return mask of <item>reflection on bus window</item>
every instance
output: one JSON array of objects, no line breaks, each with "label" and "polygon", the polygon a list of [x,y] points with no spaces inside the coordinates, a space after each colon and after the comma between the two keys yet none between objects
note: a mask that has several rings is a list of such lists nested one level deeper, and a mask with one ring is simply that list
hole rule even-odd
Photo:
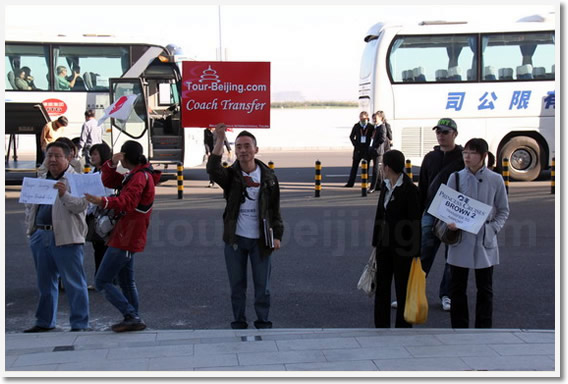
[{"label": "reflection on bus window", "polygon": [[555,75],[554,62],[555,52],[553,32],[532,32],[527,33],[501,34],[482,36],[483,58],[483,80],[490,81],[499,80],[503,81],[518,80],[537,80],[554,79]]},{"label": "reflection on bus window", "polygon": [[114,100],[118,100],[120,97],[134,94],[142,96],[137,98],[133,106],[133,110],[127,121],[123,121],[116,119],[113,120],[116,127],[133,137],[140,137],[145,131],[148,112],[145,105],[144,98],[142,97],[143,93],[138,83],[119,83],[115,85],[114,96]]},{"label": "reflection on bus window", "polygon": [[[49,90],[49,50],[40,45],[7,45],[5,47],[5,60],[6,90]],[[21,74],[25,71],[25,75]]]},{"label": "reflection on bus window", "polygon": [[399,36],[392,44],[388,59],[390,74],[394,82],[409,82],[413,83],[434,82],[450,82],[475,81],[477,77],[476,71],[477,65],[477,37],[473,35],[446,35],[442,36]]}]

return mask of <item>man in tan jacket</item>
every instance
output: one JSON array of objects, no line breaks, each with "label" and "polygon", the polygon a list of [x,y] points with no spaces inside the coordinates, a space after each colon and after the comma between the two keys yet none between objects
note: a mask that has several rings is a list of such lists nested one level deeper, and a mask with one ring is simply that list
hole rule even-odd
[{"label": "man in tan jacket", "polygon": [[86,280],[83,265],[83,247],[87,230],[85,215],[88,203],[84,198],[71,196],[66,173],[75,173],[68,160],[70,149],[65,143],[55,142],[48,145],[46,153],[48,172],[39,177],[58,181],[55,185],[58,192],[54,205],[36,204],[26,205],[26,222],[30,245],[34,260],[40,297],[36,313],[36,324],[23,332],[29,333],[44,332],[55,329],[58,298],[58,278],[60,276],[65,287],[71,311],[70,322],[72,331],[88,330],[89,304]]}]

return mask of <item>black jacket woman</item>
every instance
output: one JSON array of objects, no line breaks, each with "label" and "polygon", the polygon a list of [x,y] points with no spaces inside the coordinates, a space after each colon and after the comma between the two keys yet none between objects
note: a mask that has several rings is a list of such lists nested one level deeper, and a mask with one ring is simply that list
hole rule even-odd
[{"label": "black jacket woman", "polygon": [[385,179],[381,186],[381,192],[377,208],[372,244],[376,248],[377,270],[376,281],[377,287],[375,297],[374,319],[376,328],[389,328],[391,320],[391,284],[394,276],[396,298],[398,303],[395,327],[400,328],[412,327],[404,319],[404,312],[407,286],[412,258],[420,256],[420,243],[421,229],[420,225],[421,213],[418,197],[418,189],[403,171],[405,163],[404,155],[400,151],[392,150],[383,154],[383,170]]}]

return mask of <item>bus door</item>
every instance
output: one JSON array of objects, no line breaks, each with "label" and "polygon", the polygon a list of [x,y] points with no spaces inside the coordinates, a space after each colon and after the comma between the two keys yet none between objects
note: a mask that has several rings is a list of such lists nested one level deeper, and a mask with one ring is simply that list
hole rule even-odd
[{"label": "bus door", "polygon": [[143,146],[145,154],[150,158],[152,154],[152,150],[148,134],[149,120],[148,110],[142,80],[139,78],[109,78],[110,100],[110,105],[121,97],[135,94],[139,96],[134,103],[133,110],[129,117],[126,121],[111,118],[111,145],[114,153],[119,152],[123,143],[129,140],[133,140],[138,142]]},{"label": "bus door", "polygon": [[147,77],[145,83],[149,116],[150,140],[153,151],[150,159],[155,163],[161,163],[165,164],[172,163],[183,162],[184,157],[184,131],[181,126],[180,105],[180,99],[178,89],[178,82],[174,79],[168,76]]}]

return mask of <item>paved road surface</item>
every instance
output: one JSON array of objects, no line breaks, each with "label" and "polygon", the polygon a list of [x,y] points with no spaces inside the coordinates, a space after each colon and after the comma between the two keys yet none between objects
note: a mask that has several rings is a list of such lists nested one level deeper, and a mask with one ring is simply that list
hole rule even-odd
[{"label": "paved road surface", "polygon": [[[282,210],[286,225],[283,248],[273,257],[271,318],[277,328],[373,328],[373,301],[355,288],[356,284],[371,249],[370,240],[378,195],[373,193],[364,199],[357,188],[347,189],[341,187],[346,181],[350,159],[350,152],[296,152],[260,153],[262,161],[274,160],[282,190]],[[136,271],[141,303],[141,313],[151,329],[228,329],[231,316],[228,285],[221,242],[223,200],[220,188],[207,189],[207,175],[202,167],[186,171],[184,200],[177,200],[176,181],[169,181],[159,186],[146,250],[136,256]],[[494,328],[555,329],[554,198],[546,181],[530,183],[512,183],[510,194],[511,215],[500,237],[501,265],[495,268],[494,279],[495,299]],[[6,186],[6,332],[18,332],[33,324],[37,294],[33,262],[23,231],[23,207],[17,203],[20,186]],[[430,274],[427,288],[430,307],[428,323],[418,327],[449,328],[449,314],[440,309],[437,291],[443,265],[439,254]],[[105,330],[121,316],[99,293],[91,292],[91,322],[96,330]],[[313,198],[314,161],[322,160],[324,188],[320,199]],[[91,245],[86,244],[85,267],[89,282],[93,282],[94,265]],[[66,297],[64,293],[60,298],[59,326],[69,328]],[[470,280],[471,313],[474,313],[474,281]],[[255,319],[253,308],[249,304],[248,315],[251,321]]]}]

